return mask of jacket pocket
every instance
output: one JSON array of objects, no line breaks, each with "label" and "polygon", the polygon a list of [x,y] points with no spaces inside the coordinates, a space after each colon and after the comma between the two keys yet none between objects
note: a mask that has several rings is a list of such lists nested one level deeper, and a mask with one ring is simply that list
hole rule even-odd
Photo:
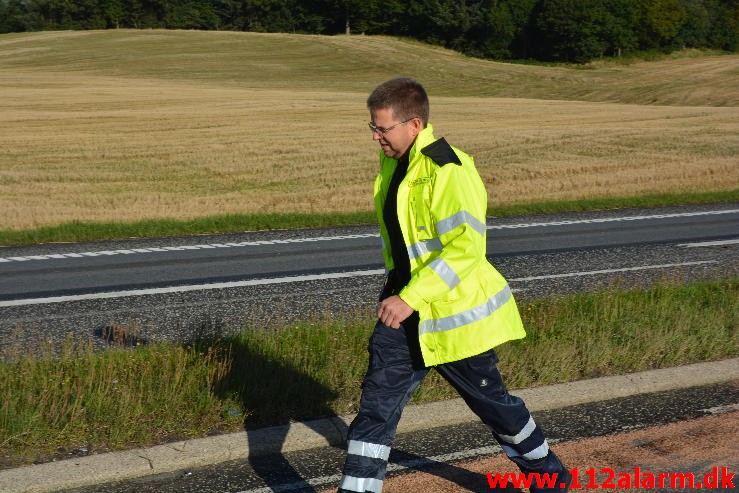
[{"label": "jacket pocket", "polygon": [[420,240],[434,237],[433,227],[430,210],[431,200],[431,185],[430,178],[425,178],[416,180],[411,183],[411,189],[409,195],[410,205],[413,212],[414,223],[413,225]]}]

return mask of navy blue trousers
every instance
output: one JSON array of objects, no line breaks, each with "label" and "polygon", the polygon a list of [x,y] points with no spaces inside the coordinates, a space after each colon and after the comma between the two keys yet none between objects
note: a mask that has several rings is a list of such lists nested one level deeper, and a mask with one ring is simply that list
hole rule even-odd
[{"label": "navy blue trousers", "polygon": [[[369,368],[364,378],[359,412],[348,430],[348,451],[339,488],[343,491],[381,493],[388,457],[402,411],[412,394],[431,369],[423,366],[417,335],[417,315],[404,322],[400,329],[392,329],[378,321],[369,343]],[[498,359],[493,349],[476,356],[434,367],[458,392],[470,408],[491,430],[493,435],[508,456],[524,472],[559,473],[564,480],[566,472],[558,458],[549,448],[541,429],[534,421],[522,400],[508,393],[497,369]]]}]

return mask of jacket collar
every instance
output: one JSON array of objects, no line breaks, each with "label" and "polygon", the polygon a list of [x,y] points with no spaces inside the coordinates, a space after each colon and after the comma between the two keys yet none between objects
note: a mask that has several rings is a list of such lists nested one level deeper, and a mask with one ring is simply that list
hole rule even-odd
[{"label": "jacket collar", "polygon": [[409,162],[412,163],[421,149],[434,142],[435,140],[433,133],[433,128],[431,124],[427,124],[426,128],[425,128],[418,134],[414,143],[409,153]]}]

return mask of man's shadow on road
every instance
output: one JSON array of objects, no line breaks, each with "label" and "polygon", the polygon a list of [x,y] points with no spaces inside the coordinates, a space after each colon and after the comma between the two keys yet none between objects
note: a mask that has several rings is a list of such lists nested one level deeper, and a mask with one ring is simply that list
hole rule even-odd
[{"label": "man's shadow on road", "polygon": [[[243,409],[248,410],[244,423],[249,449],[248,462],[255,474],[261,478],[267,487],[283,492],[318,492],[317,487],[311,485],[288,459],[283,451],[290,425],[299,422],[324,438],[326,443],[343,451],[346,447],[347,425],[335,415],[331,405],[338,393],[298,370],[289,361],[279,361],[262,353],[259,349],[240,342],[231,342],[230,353],[233,362],[230,371],[224,375],[214,388],[220,395],[239,395]],[[484,476],[447,463],[430,461],[426,458],[394,448],[390,458],[391,462],[398,463],[412,470],[420,470],[441,477],[473,492],[486,492],[497,491],[490,488]],[[319,489],[325,489],[327,485],[319,485]]]}]

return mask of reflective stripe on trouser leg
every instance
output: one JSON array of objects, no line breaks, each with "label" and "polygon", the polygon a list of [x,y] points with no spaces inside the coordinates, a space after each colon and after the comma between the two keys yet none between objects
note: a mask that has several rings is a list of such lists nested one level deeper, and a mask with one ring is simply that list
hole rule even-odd
[{"label": "reflective stripe on trouser leg", "polygon": [[342,477],[339,487],[340,489],[353,492],[364,493],[370,492],[373,493],[381,493],[383,484],[383,481],[375,478],[358,478],[344,474]]},{"label": "reflective stripe on trouser leg", "polygon": [[369,347],[370,356],[369,367],[362,384],[362,394],[359,411],[348,430],[348,449],[339,488],[353,492],[380,492],[385,475],[390,449],[402,410],[412,394],[428,371],[419,364],[420,353],[417,347],[417,338],[413,337],[418,327],[410,322],[408,326],[400,329],[393,329],[378,323],[370,340]]},{"label": "reflective stripe on trouser leg", "polygon": [[508,393],[497,368],[498,359],[494,351],[490,350],[482,354],[458,361],[437,366],[437,370],[460,394],[468,405],[493,432],[494,436],[508,456],[525,472],[555,472],[550,468],[560,463],[549,460],[550,452],[542,431],[531,416],[522,399]]}]

